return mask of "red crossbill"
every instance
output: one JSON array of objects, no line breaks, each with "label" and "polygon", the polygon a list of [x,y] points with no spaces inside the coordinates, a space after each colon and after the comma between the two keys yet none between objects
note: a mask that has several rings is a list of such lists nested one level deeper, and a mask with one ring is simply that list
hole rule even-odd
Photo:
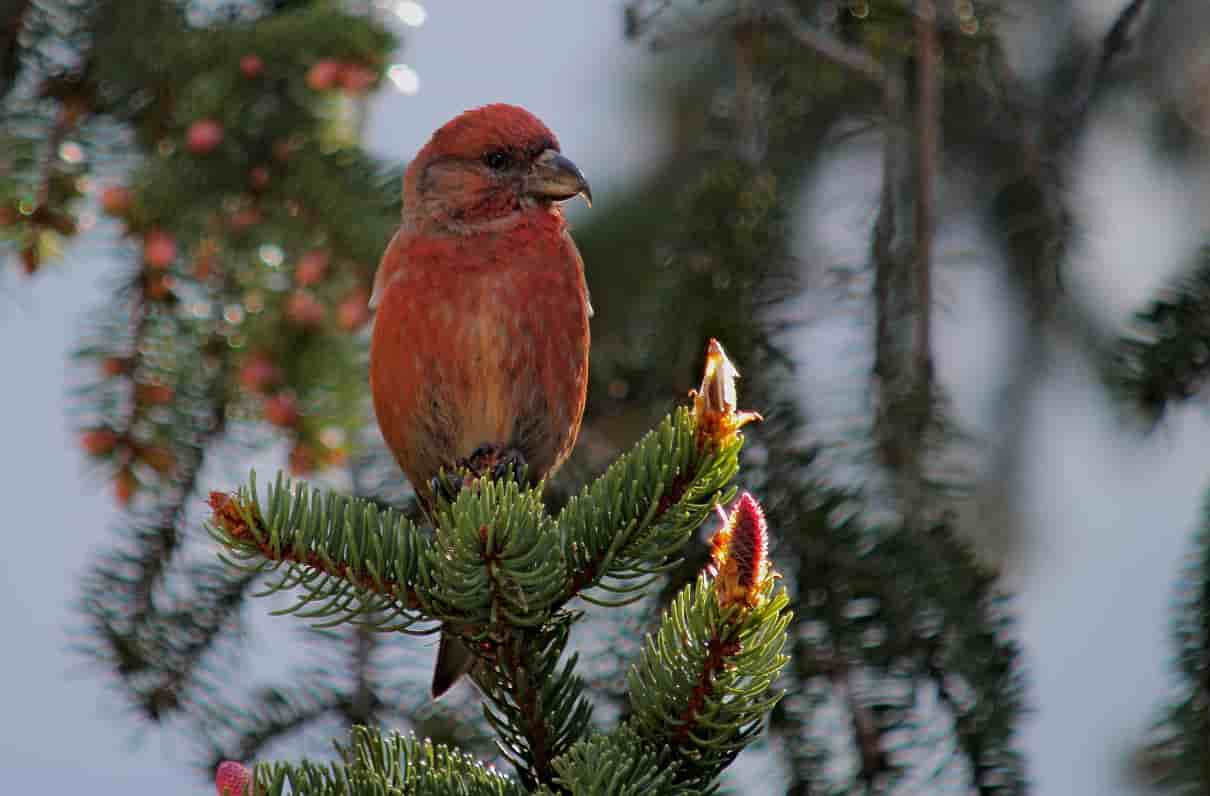
[{"label": "red crossbill", "polygon": [[[387,444],[427,510],[432,507],[434,479],[442,468],[524,465],[528,479],[536,482],[554,471],[570,453],[578,434],[586,397],[591,314],[582,261],[557,203],[580,195],[590,202],[590,187],[578,168],[562,154],[554,134],[532,114],[516,106],[498,104],[467,111],[438,129],[409,166],[404,178],[404,216],[379,265],[370,302],[377,310],[371,345],[370,382],[377,419]],[[471,654],[455,637],[443,631],[432,686],[434,698],[445,692],[471,666]]]}]

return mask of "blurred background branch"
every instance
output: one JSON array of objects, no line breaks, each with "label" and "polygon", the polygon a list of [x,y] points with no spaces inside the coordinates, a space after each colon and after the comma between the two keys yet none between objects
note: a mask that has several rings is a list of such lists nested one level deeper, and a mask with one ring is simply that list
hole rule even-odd
[{"label": "blurred background branch", "polygon": [[[627,90],[658,122],[642,172],[618,184],[575,224],[596,309],[588,416],[576,454],[547,493],[557,507],[693,387],[704,340],[719,337],[743,370],[745,393],[768,420],[751,433],[744,474],[785,533],[775,551],[794,599],[793,660],[765,747],[744,755],[732,791],[757,793],[752,771],[776,770],[785,793],[1023,793],[1031,776],[1018,739],[1026,697],[1017,628],[998,573],[1048,549],[1058,514],[1027,487],[1040,479],[1073,496],[1078,474],[1046,471],[1038,440],[1075,432],[1039,426],[1042,405],[1072,404],[1060,425],[1107,412],[1173,427],[1203,402],[1210,363],[1210,285],[1200,184],[1207,160],[1210,14],[1197,1],[1107,3],[1097,12],[1056,0],[998,3],[982,0],[634,0],[619,23],[646,75]],[[143,724],[188,738],[199,766],[308,744],[355,720],[400,725],[483,752],[487,733],[467,699],[430,705],[419,688],[431,651],[419,644],[342,631],[291,636],[274,673],[242,674],[254,651],[247,600],[257,580],[220,568],[199,523],[200,497],[218,471],[265,459],[383,504],[414,511],[409,490],[373,431],[364,395],[367,282],[398,217],[400,151],[387,164],[365,151],[368,100],[381,88],[414,93],[418,78],[397,52],[439,32],[399,21],[453,13],[408,2],[100,0],[11,0],[0,7],[0,247],[16,272],[47,281],[78,274],[100,248],[121,262],[78,341],[69,414],[95,480],[109,484],[122,511],[119,526],[93,556],[76,597],[89,634],[76,645]],[[1201,537],[1198,562],[1179,578],[1179,681],[1185,690],[1133,756],[1138,789],[1204,787],[1205,593]],[[573,644],[593,651],[590,680],[601,722],[627,715],[617,684],[667,601],[705,562],[702,542],[621,624],[592,612]],[[1179,175],[1186,215],[1176,218],[1140,187],[1169,172]],[[1143,175],[1109,200],[1128,210],[1101,212],[1101,181],[1135,169]],[[1144,253],[1115,251],[1117,226],[1151,236]],[[1087,370],[1109,390],[1060,395]],[[1127,449],[1145,444],[1131,427],[1112,434]],[[1093,504],[1115,508],[1121,498],[1106,485]],[[568,152],[600,144],[562,136]],[[594,89],[613,78],[594,70]]]}]

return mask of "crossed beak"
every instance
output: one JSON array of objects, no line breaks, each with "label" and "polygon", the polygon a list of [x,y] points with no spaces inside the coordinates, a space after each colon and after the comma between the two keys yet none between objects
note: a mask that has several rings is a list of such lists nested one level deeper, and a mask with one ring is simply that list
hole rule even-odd
[{"label": "crossed beak", "polygon": [[585,177],[573,162],[554,149],[547,149],[538,156],[524,179],[524,191],[531,195],[555,201],[562,201],[573,198],[578,195],[584,198],[589,207],[592,203],[591,189]]}]

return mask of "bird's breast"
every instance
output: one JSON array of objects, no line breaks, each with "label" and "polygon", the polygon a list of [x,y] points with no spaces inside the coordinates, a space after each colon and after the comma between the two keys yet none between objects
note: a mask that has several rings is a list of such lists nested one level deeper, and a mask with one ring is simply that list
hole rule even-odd
[{"label": "bird's breast", "polygon": [[457,239],[396,239],[391,248],[401,247],[398,272],[388,278],[375,323],[371,352],[371,383],[376,413],[388,444],[412,480],[428,478],[484,443],[519,447],[539,476],[558,464],[574,442],[583,410],[588,354],[588,311],[582,266],[572,243],[560,227],[557,234],[494,235],[479,241]]}]

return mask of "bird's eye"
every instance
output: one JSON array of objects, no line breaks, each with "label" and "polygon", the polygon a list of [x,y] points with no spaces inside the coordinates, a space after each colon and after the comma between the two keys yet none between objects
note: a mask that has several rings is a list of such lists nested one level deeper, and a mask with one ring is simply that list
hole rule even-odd
[{"label": "bird's eye", "polygon": [[497,170],[503,169],[511,164],[512,159],[508,152],[504,150],[494,150],[483,156],[483,162],[490,168]]}]

